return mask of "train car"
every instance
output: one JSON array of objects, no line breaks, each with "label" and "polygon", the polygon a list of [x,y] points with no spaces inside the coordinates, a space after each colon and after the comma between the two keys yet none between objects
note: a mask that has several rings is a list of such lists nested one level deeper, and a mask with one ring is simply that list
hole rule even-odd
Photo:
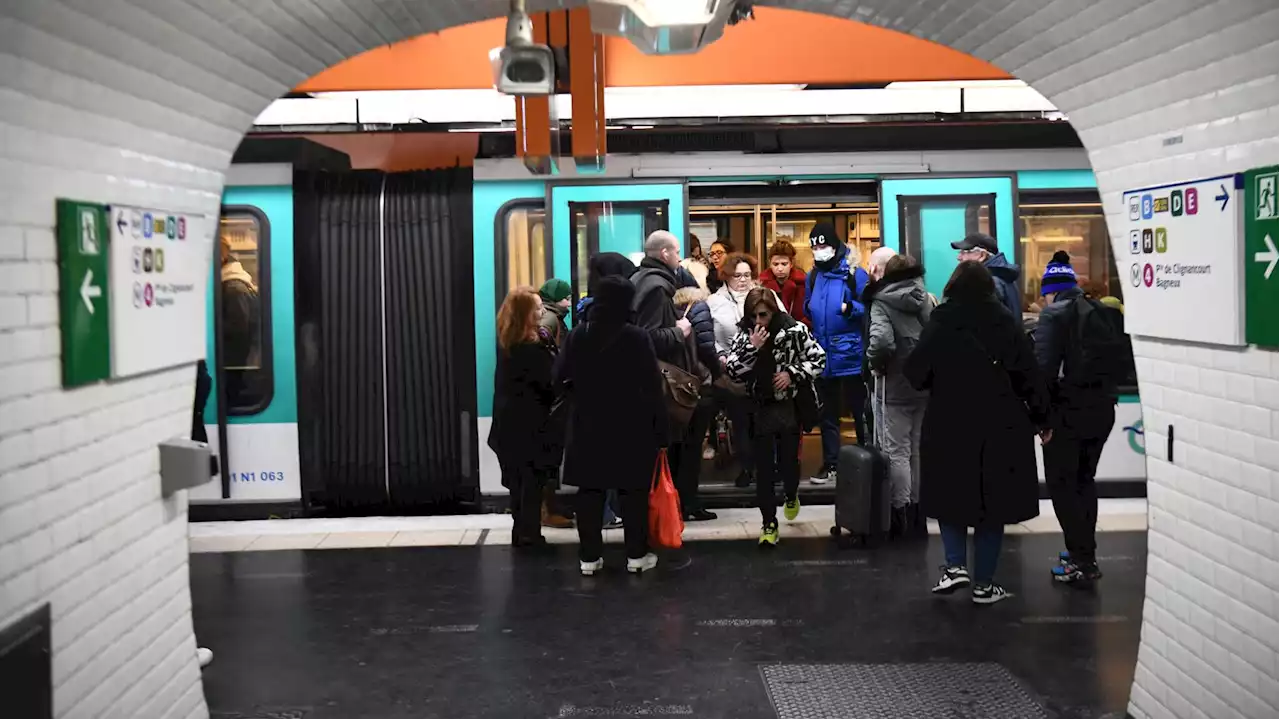
[{"label": "train car", "polygon": [[[639,256],[645,236],[656,229],[669,229],[690,250],[722,240],[761,259],[775,241],[793,242],[802,269],[812,265],[806,236],[816,221],[831,221],[860,262],[881,245],[912,254],[924,263],[929,290],[938,295],[957,258],[949,243],[971,231],[987,231],[1021,270],[1028,321],[1034,320],[1041,270],[1055,249],[1067,249],[1092,291],[1123,296],[1094,179],[1083,150],[1055,149],[781,154],[706,153],[610,156],[603,173],[533,178],[516,159],[477,160],[473,174],[451,176],[450,202],[425,205],[409,222],[437,223],[447,215],[454,238],[448,247],[431,247],[429,235],[398,242],[387,213],[387,185],[366,173],[345,183],[368,188],[370,240],[342,262],[316,265],[314,243],[324,243],[298,206],[314,206],[314,188],[297,186],[296,167],[257,163],[234,165],[225,190],[221,246],[239,266],[212,282],[209,362],[217,388],[205,413],[210,436],[225,449],[224,477],[192,493],[195,505],[273,505],[271,511],[315,511],[329,507],[382,507],[397,511],[444,500],[483,503],[504,496],[497,460],[485,443],[492,419],[496,308],[511,287],[565,278],[577,298],[586,292],[587,260],[600,251]],[[1141,496],[1145,489],[1141,415],[1135,387],[1127,388],[1099,469],[1100,491],[1111,496]],[[243,273],[257,290],[259,351],[247,361],[229,333],[224,286]],[[731,483],[732,464],[719,455],[704,474],[704,484],[725,503],[751,500]],[[349,363],[324,381],[355,385],[345,402],[317,401],[325,386],[310,376],[324,364]],[[336,320],[317,320],[305,289],[326,287]],[[324,343],[377,345],[370,353],[323,352]],[[440,260],[435,271],[415,251]],[[415,305],[416,287],[432,288]],[[438,318],[422,326],[422,313]]]}]

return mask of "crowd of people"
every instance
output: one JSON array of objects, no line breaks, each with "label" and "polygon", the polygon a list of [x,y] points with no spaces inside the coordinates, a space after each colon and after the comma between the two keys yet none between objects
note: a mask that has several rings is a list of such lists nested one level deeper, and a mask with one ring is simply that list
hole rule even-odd
[{"label": "crowd of people", "polygon": [[[664,450],[686,522],[714,519],[697,493],[705,440],[717,416],[728,417],[741,488],[755,482],[763,547],[779,543],[777,485],[786,520],[800,514],[800,447],[804,433],[820,429],[823,465],[811,483],[837,482],[841,416],[853,416],[857,442],[882,453],[887,463],[891,537],[927,537],[927,518],[938,522],[946,562],[932,592],[945,595],[969,586],[975,604],[995,603],[1010,595],[994,580],[1005,526],[1039,514],[1035,437],[1042,442],[1047,481],[1067,547],[1050,573],[1059,582],[1095,581],[1101,577],[1094,552],[1097,501],[1093,475],[1112,424],[1126,341],[1121,311],[1084,293],[1064,252],[1055,254],[1040,283],[1045,302],[1033,332],[1024,331],[1018,275],[990,236],[975,233],[953,244],[959,260],[939,300],[925,290],[924,269],[916,259],[881,247],[862,268],[831,224],[818,223],[809,235],[814,265],[808,274],[796,266],[795,247],[782,241],[769,248],[767,268],[720,240],[711,244],[705,259],[682,258],[680,239],[662,229],[648,236],[639,266],[617,253],[592,256],[585,295],[577,302],[570,330],[571,288],[562,279],[510,291],[497,316],[499,352],[490,446],[498,456],[513,515],[513,546],[545,545],[539,525],[548,524],[547,491],[561,481],[576,488],[581,573],[592,576],[603,568],[603,528],[622,524],[629,571],[639,573],[657,566],[648,538],[649,493]],[[974,534],[972,564],[967,549],[970,528]]]}]

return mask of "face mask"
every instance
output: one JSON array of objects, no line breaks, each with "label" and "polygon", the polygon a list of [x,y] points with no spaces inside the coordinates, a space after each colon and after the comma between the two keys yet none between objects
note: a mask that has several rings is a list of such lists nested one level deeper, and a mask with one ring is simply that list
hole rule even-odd
[{"label": "face mask", "polygon": [[836,254],[835,248],[825,246],[814,250],[814,257],[817,262],[827,262],[834,258]]}]

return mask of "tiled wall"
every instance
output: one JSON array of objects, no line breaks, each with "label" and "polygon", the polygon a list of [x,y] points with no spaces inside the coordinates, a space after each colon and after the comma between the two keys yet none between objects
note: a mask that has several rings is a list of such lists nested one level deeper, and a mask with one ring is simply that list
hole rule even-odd
[{"label": "tiled wall", "polygon": [[[185,498],[160,499],[155,443],[188,430],[192,373],[186,368],[69,392],[60,390],[52,200],[58,196],[215,213],[224,169],[244,129],[269,101],[313,73],[371,46],[506,12],[506,0],[386,0],[306,2],[209,0],[11,0],[0,5],[0,626],[47,600],[52,603],[57,717],[206,717],[195,660],[187,576]],[[1078,0],[918,0],[795,0],[775,4],[836,14],[913,33],[992,61],[1034,86],[1068,114],[1089,148],[1109,217],[1118,217],[1120,192],[1128,188],[1224,173],[1277,162],[1277,6],[1266,0]],[[1149,446],[1162,447],[1161,427],[1176,425],[1175,461],[1149,460],[1151,505],[1150,576],[1132,713],[1141,718],[1274,716],[1277,709],[1276,354],[1159,342],[1138,342]],[[581,4],[533,0],[531,8]]]}]

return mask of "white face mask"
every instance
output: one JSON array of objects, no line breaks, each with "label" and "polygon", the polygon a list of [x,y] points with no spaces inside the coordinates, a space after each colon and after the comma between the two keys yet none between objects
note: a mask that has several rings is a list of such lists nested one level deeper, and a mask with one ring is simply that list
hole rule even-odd
[{"label": "white face mask", "polygon": [[827,262],[834,258],[836,254],[835,248],[825,246],[814,250],[813,254],[816,261],[821,262]]}]

